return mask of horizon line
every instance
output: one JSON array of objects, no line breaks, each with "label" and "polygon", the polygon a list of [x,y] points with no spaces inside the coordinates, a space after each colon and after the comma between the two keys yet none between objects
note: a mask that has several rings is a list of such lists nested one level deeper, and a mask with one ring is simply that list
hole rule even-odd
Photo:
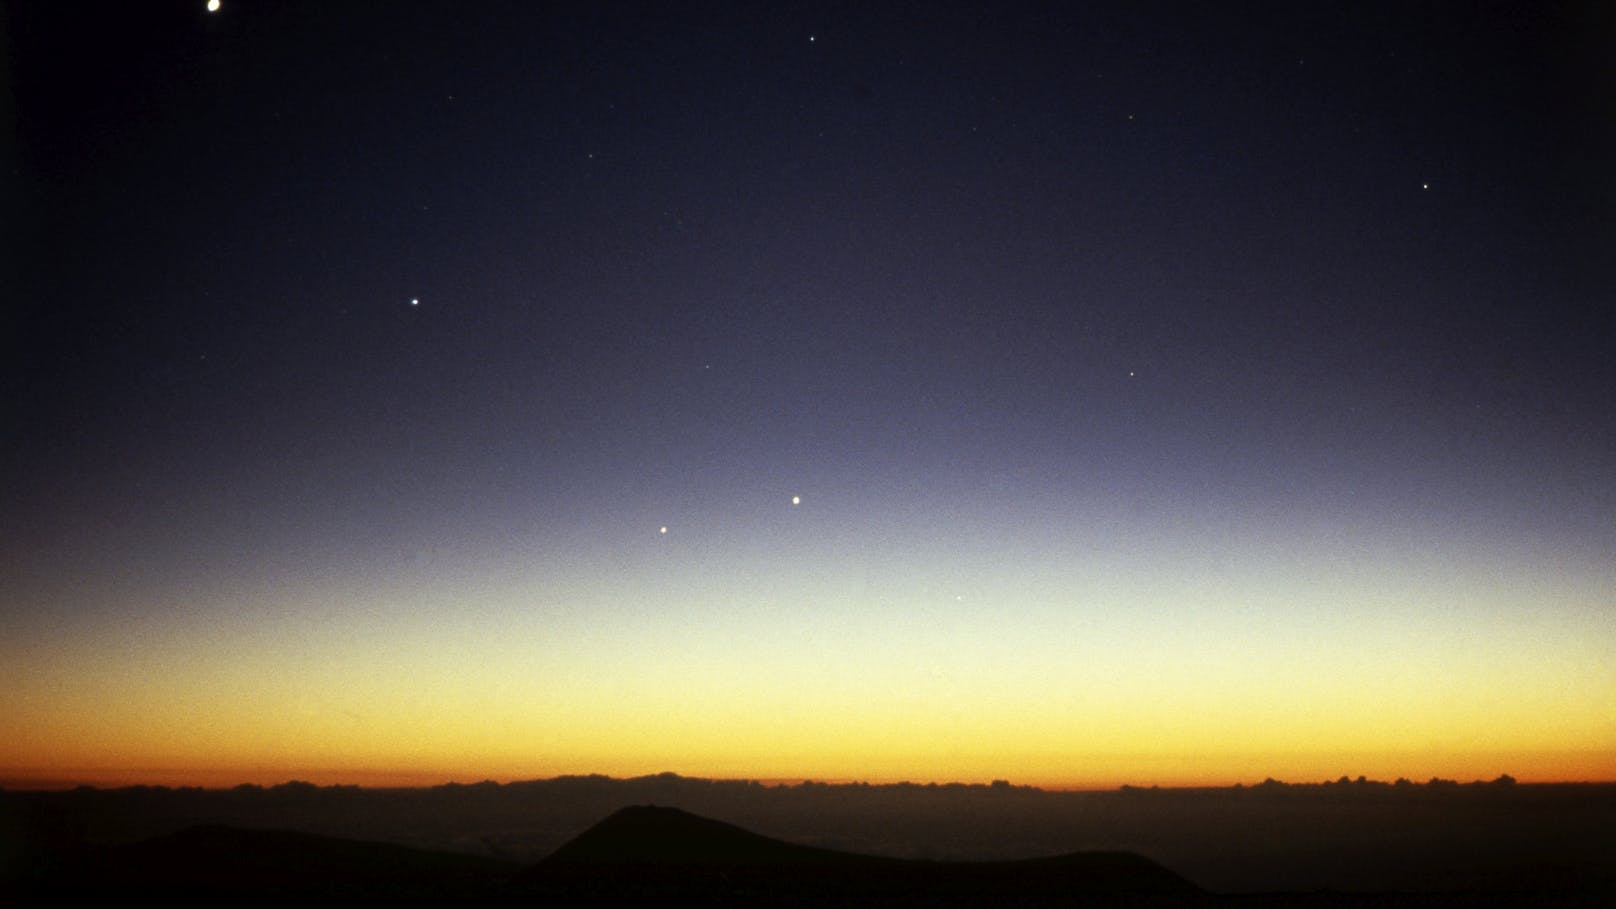
[{"label": "horizon line", "polygon": [[[22,768],[0,777],[0,792],[62,792],[83,789],[110,791],[141,788],[181,790],[226,791],[247,789],[268,790],[292,786],[322,789],[413,790],[494,785],[503,786],[570,781],[597,781],[611,783],[639,783],[656,781],[751,785],[772,789],[811,786],[889,788],[954,788],[1048,792],[1085,792],[1229,790],[1261,789],[1265,787],[1315,787],[1349,785],[1380,786],[1391,788],[1439,786],[1535,785],[1614,785],[1616,779],[1523,779],[1506,772],[1490,779],[1465,780],[1436,776],[1422,780],[1403,776],[1391,781],[1347,774],[1328,779],[1282,779],[1271,776],[1255,781],[1184,783],[1041,784],[1016,782],[1008,777],[986,780],[933,780],[837,777],[747,777],[693,776],[671,771],[618,777],[601,773],[565,773],[544,777],[443,778],[436,775],[377,772],[308,773],[328,780],[316,782],[294,776],[268,783],[244,779],[237,782],[215,784],[174,782],[175,778],[194,776],[194,772],[149,770],[150,778],[170,780],[165,782],[142,781],[141,773],[92,772],[81,775],[58,771],[35,775]],[[370,778],[369,782],[345,781]]]}]

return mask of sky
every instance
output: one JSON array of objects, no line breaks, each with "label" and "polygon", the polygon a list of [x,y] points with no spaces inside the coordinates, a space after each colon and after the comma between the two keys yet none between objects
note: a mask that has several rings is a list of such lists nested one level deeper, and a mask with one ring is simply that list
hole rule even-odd
[{"label": "sky", "polygon": [[1616,70],[1608,52],[1616,20],[1601,4],[1223,4],[223,3],[6,3],[0,18],[7,288],[0,316],[0,783],[429,783],[593,773],[1096,786],[1370,778],[1616,780]]}]

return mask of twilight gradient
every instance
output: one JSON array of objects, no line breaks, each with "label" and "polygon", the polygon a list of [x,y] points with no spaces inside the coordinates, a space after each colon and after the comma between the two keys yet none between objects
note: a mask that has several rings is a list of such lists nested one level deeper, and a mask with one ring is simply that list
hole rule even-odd
[{"label": "twilight gradient", "polygon": [[1198,8],[826,10],[551,8],[393,4],[384,20],[328,4],[112,9],[117,26],[87,36],[67,13],[7,8],[23,223],[12,231],[23,304],[6,319],[7,436],[0,482],[0,781],[429,783],[589,772],[767,778],[985,780],[1076,786],[1352,776],[1610,780],[1616,771],[1616,332],[1613,328],[1611,133],[1600,107],[1613,85],[1592,12],[1464,10],[1263,11],[1235,23]]}]

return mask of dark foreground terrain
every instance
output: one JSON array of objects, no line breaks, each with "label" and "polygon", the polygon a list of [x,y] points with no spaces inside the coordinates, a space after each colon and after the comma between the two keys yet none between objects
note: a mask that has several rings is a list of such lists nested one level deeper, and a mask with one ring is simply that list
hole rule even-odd
[{"label": "dark foreground terrain", "polygon": [[[1612,787],[1277,785],[1238,790],[1127,790],[1117,793],[1047,793],[1018,787],[824,786],[765,787],[663,777],[623,781],[600,778],[394,791],[298,786],[223,791],[148,789],[0,793],[0,905],[40,905],[73,899],[198,901],[435,900],[533,905],[648,905],[693,900],[710,905],[833,906],[1405,906],[1616,905]],[[603,795],[644,795],[650,789],[713,809],[706,817],[679,808],[642,805],[599,812],[538,855],[521,855],[519,829],[536,831]],[[858,849],[856,831],[842,824],[862,817],[864,845]],[[974,828],[982,844],[973,852],[959,848]],[[525,810],[530,828],[512,826]],[[1063,838],[1067,848],[1040,847]]]},{"label": "dark foreground terrain", "polygon": [[676,899],[758,905],[1067,906],[1102,900],[1192,899],[1201,894],[1197,887],[1146,859],[1129,853],[1081,853],[1027,861],[982,863],[938,862],[862,855],[790,844],[671,808],[640,806],[620,810],[517,877],[515,887],[566,902],[650,903]]},{"label": "dark foreground terrain", "polygon": [[631,805],[601,821],[537,864],[526,866],[482,858],[296,833],[204,825],[132,844],[33,851],[27,868],[12,868],[6,898],[32,904],[118,900],[227,903],[248,900],[439,900],[536,905],[643,905],[693,901],[705,905],[830,906],[900,905],[933,906],[1065,906],[1101,904],[1181,905],[1202,902],[1205,894],[1192,884],[1143,857],[1123,852],[1093,852],[1013,862],[941,862],[863,855],[787,843],[673,808]]}]

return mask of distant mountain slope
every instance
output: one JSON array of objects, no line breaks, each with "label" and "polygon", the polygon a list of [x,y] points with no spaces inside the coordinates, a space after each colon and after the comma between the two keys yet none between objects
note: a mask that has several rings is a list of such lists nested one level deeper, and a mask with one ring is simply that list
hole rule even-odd
[{"label": "distant mountain slope", "polygon": [[1480,907],[1535,905],[1602,907],[1612,905],[1608,876],[1592,878],[1574,868],[1545,868],[1522,887],[1519,867],[1502,868],[1504,886],[1439,892],[1348,892],[1321,890],[1212,895],[1140,855],[1123,852],[1088,852],[1004,862],[938,862],[879,857],[797,845],[673,808],[638,806],[619,810],[575,837],[542,861],[525,867],[491,859],[283,831],[201,826],[125,845],[99,846],[46,838],[0,845],[0,906],[52,906],[75,901],[201,903],[279,902],[344,899],[376,901],[451,900],[467,905],[587,907],[662,905],[836,907],[906,906],[947,907],[1207,906],[1258,909],[1283,906]]},{"label": "distant mountain slope", "polygon": [[392,844],[355,841],[294,832],[255,830],[218,826],[200,826],[127,845],[80,848],[59,858],[54,873],[22,881],[25,892],[40,898],[58,895],[241,897],[284,899],[482,897],[497,894],[516,869],[514,865],[480,857],[423,851]]},{"label": "distant mountain slope", "polygon": [[937,906],[1074,906],[1125,902],[1132,905],[1177,905],[1199,903],[1206,897],[1198,887],[1145,858],[1129,853],[1081,853],[1015,862],[931,862],[860,855],[791,844],[672,808],[637,806],[622,809],[581,834],[518,878],[519,885],[571,902],[621,904],[690,898],[739,904],[855,906],[892,903]]},{"label": "distant mountain slope", "polygon": [[640,863],[676,865],[739,864],[792,865],[867,864],[894,864],[898,861],[793,844],[756,834],[740,827],[670,807],[643,805],[622,808],[565,844],[542,862],[541,867],[575,864],[606,865]]}]

